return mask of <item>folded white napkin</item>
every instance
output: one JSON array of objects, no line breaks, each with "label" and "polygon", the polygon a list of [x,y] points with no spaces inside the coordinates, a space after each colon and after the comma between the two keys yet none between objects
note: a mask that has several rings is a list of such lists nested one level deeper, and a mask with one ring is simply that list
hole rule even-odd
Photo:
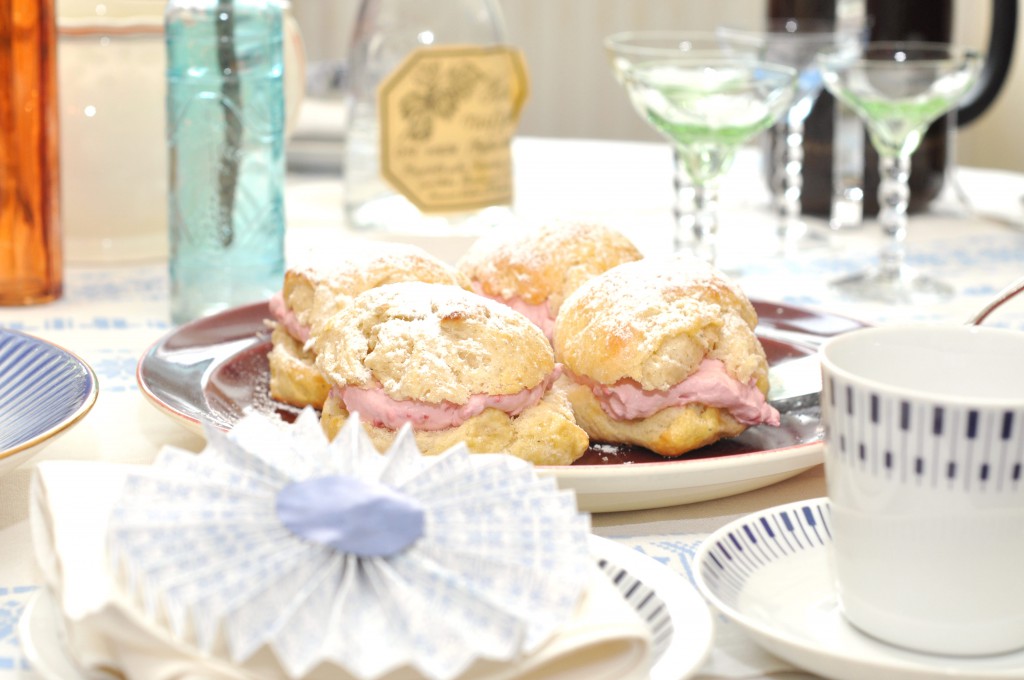
[{"label": "folded white napkin", "polygon": [[[45,461],[36,468],[32,492],[32,521],[37,562],[62,611],[70,651],[84,669],[117,669],[129,678],[151,680],[248,679],[255,680],[288,678],[273,654],[265,647],[237,668],[218,655],[207,656],[180,642],[146,617],[144,610],[116,580],[108,563],[107,546],[110,513],[122,492],[127,474],[141,466],[75,461]],[[572,618],[539,649],[513,663],[475,662],[458,678],[468,680],[556,679],[561,680],[627,680],[647,677],[650,661],[650,637],[645,625],[595,565],[585,577],[588,586]],[[334,664],[323,663],[306,675],[307,680],[344,680],[353,677]],[[406,665],[380,677],[391,680],[420,677]],[[381,655],[388,655],[388,639],[377,639]]]}]

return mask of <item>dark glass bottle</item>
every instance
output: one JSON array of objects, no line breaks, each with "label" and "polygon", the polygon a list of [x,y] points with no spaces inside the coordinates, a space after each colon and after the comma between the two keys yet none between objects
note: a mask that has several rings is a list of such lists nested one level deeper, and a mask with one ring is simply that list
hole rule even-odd
[{"label": "dark glass bottle", "polygon": [[[948,159],[950,132],[956,124],[975,118],[995,97],[1003,81],[1012,53],[1016,20],[1016,0],[993,0],[993,15],[991,39],[981,85],[968,95],[968,102],[961,105],[960,114],[950,113],[933,123],[911,160],[909,211],[922,211],[941,192]],[[946,42],[951,40],[954,11],[952,0],[864,0],[869,41],[906,40]],[[803,209],[806,214],[828,216],[831,208],[834,99],[827,91],[822,93],[805,124]],[[817,18],[836,21],[836,2],[819,0],[768,0],[768,16],[774,18]],[[877,214],[878,157],[870,143],[864,143],[864,215]]]}]

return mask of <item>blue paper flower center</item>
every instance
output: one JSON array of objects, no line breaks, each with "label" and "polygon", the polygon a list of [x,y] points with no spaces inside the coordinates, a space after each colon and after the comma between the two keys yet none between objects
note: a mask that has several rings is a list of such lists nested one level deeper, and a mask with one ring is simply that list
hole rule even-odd
[{"label": "blue paper flower center", "polygon": [[296,535],[313,542],[328,546],[340,552],[365,557],[386,557],[402,552],[425,534],[425,512],[423,506],[414,498],[382,484],[368,483],[353,477],[339,475],[315,478],[290,484],[282,489],[276,497],[276,512],[283,525]]}]

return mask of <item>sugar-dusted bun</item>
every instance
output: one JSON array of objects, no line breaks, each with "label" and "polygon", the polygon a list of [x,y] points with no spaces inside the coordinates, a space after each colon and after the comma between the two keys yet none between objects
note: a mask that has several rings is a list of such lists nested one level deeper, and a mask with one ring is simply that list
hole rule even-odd
[{"label": "sugar-dusted bun", "polygon": [[468,276],[477,292],[510,305],[525,313],[549,333],[563,300],[588,279],[617,265],[641,259],[640,251],[623,235],[610,227],[597,224],[564,221],[546,224],[513,234],[497,234],[479,239],[458,262],[459,269]]},{"label": "sugar-dusted bun", "polygon": [[371,242],[355,246],[330,267],[299,267],[286,271],[282,294],[287,308],[293,311],[301,324],[311,329],[348,304],[353,297],[367,290],[390,283],[409,281],[451,284],[470,289],[469,280],[455,268],[414,245],[394,242]]},{"label": "sugar-dusted bun", "polygon": [[502,305],[454,286],[408,282],[380,286],[354,298],[351,304],[328,320],[313,339],[317,365],[333,383],[360,386],[379,383],[390,397],[431,403],[450,402],[463,405],[473,394],[510,395],[539,384],[554,370],[554,355],[542,334],[525,318]]},{"label": "sugar-dusted bun", "polygon": [[724,360],[728,371],[744,383],[754,375],[767,388],[767,366],[761,346],[753,332],[757,322],[756,312],[743,291],[707,263],[688,257],[655,258],[624,264],[586,282],[563,306],[557,323],[554,344],[558,358],[573,372],[608,385],[628,377],[647,389],[665,389],[692,374],[707,355]]},{"label": "sugar-dusted bun", "polygon": [[[623,264],[585,283],[562,305],[553,341],[557,357],[576,384],[568,393],[578,422],[595,441],[635,444],[672,457],[741,432],[762,417],[771,422],[779,416],[762,400],[768,389],[768,366],[765,353],[753,330],[758,320],[755,310],[743,292],[713,267],[690,257],[670,257]],[[666,394],[703,369],[718,368],[718,376],[707,380],[731,381],[736,391],[757,404],[754,413],[700,403],[682,403],[631,415],[638,407],[623,405],[613,414],[595,395],[599,392],[614,392],[629,400]]]},{"label": "sugar-dusted bun", "polygon": [[[381,286],[353,298],[352,303],[327,321],[313,339],[317,366],[335,388],[324,407],[324,429],[333,437],[348,416],[339,391],[347,390],[412,413],[467,409],[468,416],[448,426],[426,425],[426,416],[412,416],[417,441],[423,451],[434,454],[462,440],[475,452],[506,451],[535,462],[570,462],[584,453],[588,438],[574,423],[564,395],[550,388],[557,372],[551,347],[538,328],[510,308],[455,286],[409,282]],[[366,408],[360,418],[381,449],[393,439],[401,416],[386,416]],[[476,414],[470,407],[484,398],[498,401],[519,399],[530,390],[541,400],[512,415],[491,404]]]},{"label": "sugar-dusted bun", "polygon": [[386,242],[371,242],[354,246],[329,268],[295,267],[286,271],[281,296],[270,304],[278,320],[271,338],[273,347],[269,355],[271,395],[274,399],[300,407],[308,405],[321,408],[329,387],[313,362],[315,354],[305,343],[312,332],[327,319],[350,303],[356,295],[378,286],[399,281],[422,281],[457,285],[469,289],[468,279],[456,269],[414,245]]}]

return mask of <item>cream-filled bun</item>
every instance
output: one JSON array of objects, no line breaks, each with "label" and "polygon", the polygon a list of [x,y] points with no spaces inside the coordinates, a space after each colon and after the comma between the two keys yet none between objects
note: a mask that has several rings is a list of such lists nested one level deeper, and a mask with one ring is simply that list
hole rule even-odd
[{"label": "cream-filled bun", "polygon": [[553,345],[571,383],[568,392],[577,421],[593,441],[638,445],[665,456],[677,456],[762,423],[779,424],[779,413],[764,401],[768,388],[768,365],[764,351],[754,332],[758,316],[745,294],[716,269],[691,257],[682,256],[644,260],[621,265],[585,283],[561,305]]},{"label": "cream-filled bun", "polygon": [[585,281],[617,265],[640,259],[641,254],[628,238],[612,228],[603,225],[565,221],[542,225],[510,236],[506,234],[483,237],[474,243],[456,265],[468,276],[476,292],[512,307],[534,321],[551,340],[553,333],[554,321],[564,300]]},{"label": "cream-filled bun", "polygon": [[425,454],[437,454],[462,441],[470,451],[484,453],[505,452],[541,465],[566,465],[583,455],[589,443],[586,434],[576,425],[567,398],[554,384],[560,373],[547,338],[529,320],[508,307],[455,286],[410,282],[382,286],[359,295],[344,309],[329,319],[313,338],[317,366],[333,386],[322,410],[322,424],[329,437],[334,437],[352,412],[356,412],[377,448],[384,451],[404,423],[411,422],[418,446]]},{"label": "cream-filled bun", "polygon": [[354,247],[332,266],[325,268],[297,267],[286,271],[282,291],[271,299],[269,304],[273,322],[269,360],[271,396],[276,400],[301,407],[309,405],[322,409],[330,386],[314,364],[315,351],[308,343],[310,336],[319,325],[349,304],[355,296],[365,291],[385,284],[403,281],[420,281],[458,285],[469,289],[468,279],[455,268],[415,246],[388,242],[374,242]]}]

